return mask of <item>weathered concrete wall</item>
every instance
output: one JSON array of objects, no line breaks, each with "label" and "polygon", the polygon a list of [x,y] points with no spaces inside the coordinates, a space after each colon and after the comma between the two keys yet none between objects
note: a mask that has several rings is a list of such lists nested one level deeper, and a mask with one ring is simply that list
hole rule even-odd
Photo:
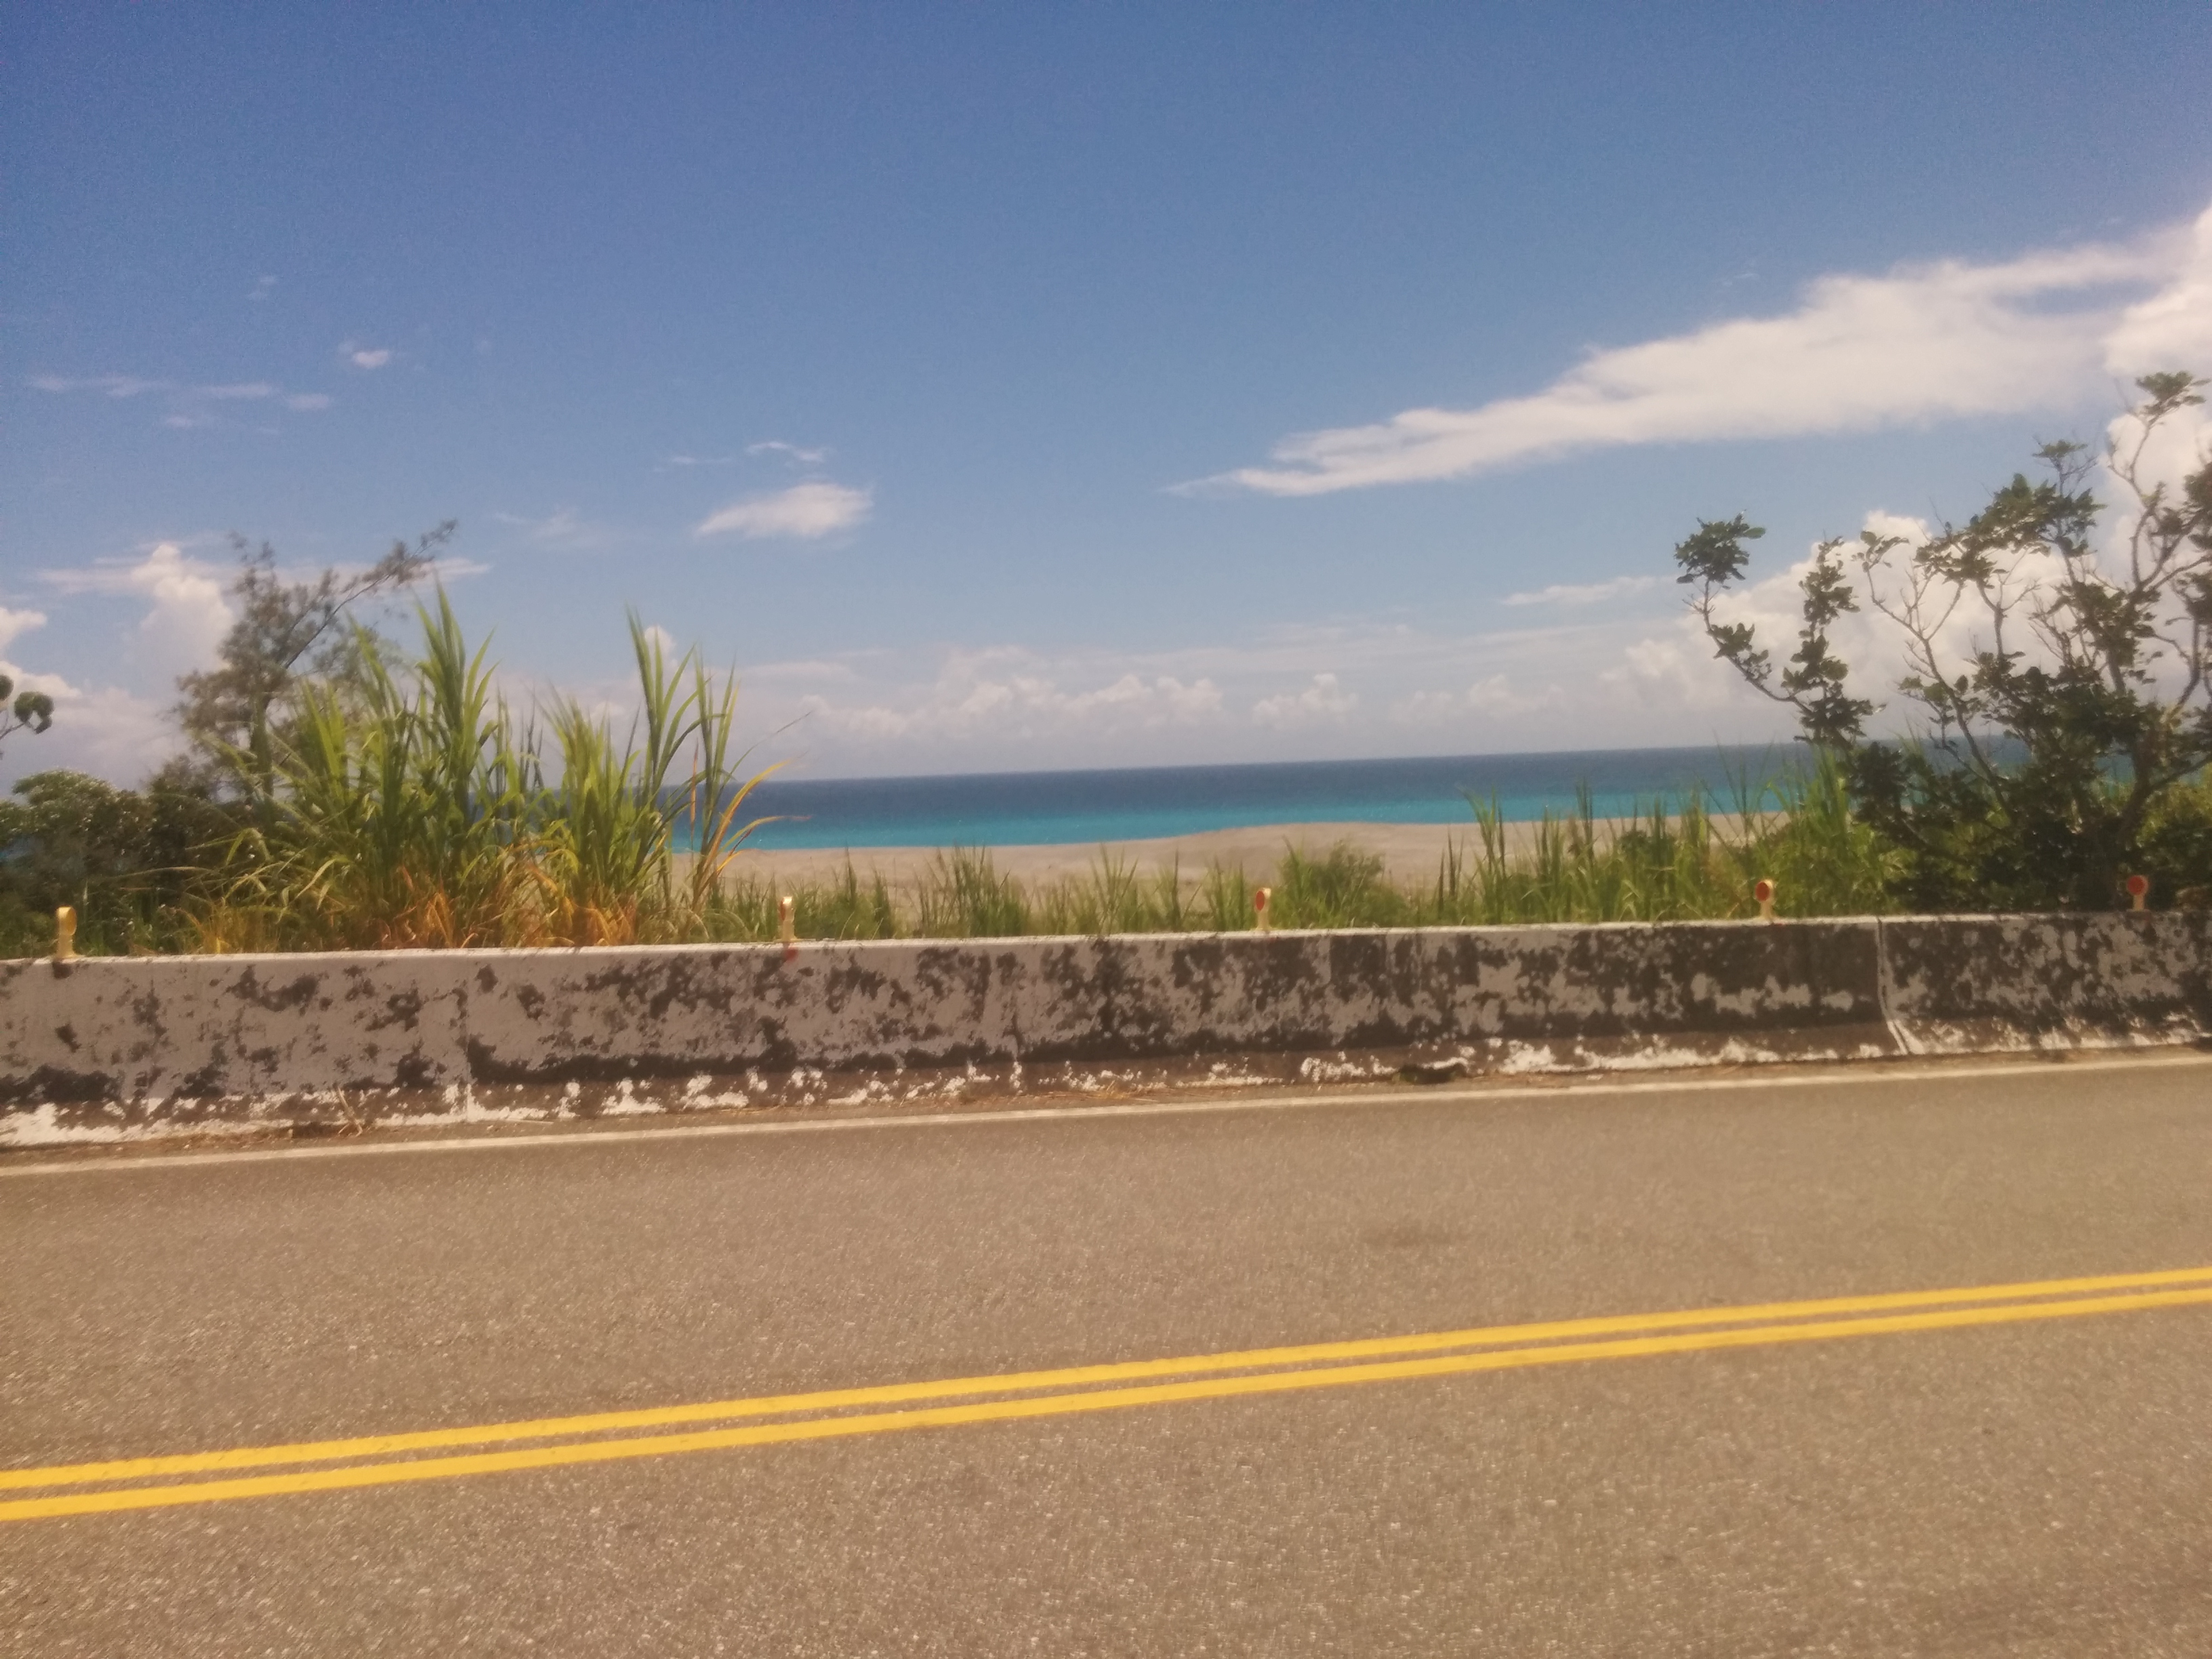
[{"label": "weathered concrete wall", "polygon": [[1618,926],[521,951],[415,952],[0,963],[0,1141],[101,1135],[214,1121],[567,1115],[856,1097],[904,1098],[975,1088],[1101,1089],[1150,1081],[1383,1075],[1403,1067],[1534,1070],[1783,1059],[1830,1059],[2034,1046],[2202,1041],[2212,1028],[2212,915],[2169,915]]}]

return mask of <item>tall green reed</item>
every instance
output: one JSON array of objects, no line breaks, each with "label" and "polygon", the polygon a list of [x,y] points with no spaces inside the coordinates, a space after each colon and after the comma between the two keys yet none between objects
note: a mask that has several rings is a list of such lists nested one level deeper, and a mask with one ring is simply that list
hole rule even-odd
[{"label": "tall green reed", "polygon": [[[228,887],[198,917],[202,944],[215,950],[291,945],[449,946],[483,944],[603,944],[702,936],[732,854],[757,823],[738,821],[760,774],[740,779],[742,755],[732,760],[737,685],[710,675],[691,651],[669,664],[658,637],[631,616],[641,705],[626,735],[571,698],[555,702],[546,717],[556,763],[549,769],[536,723],[522,721],[494,691],[486,643],[471,651],[444,593],[419,611],[424,647],[403,678],[368,650],[366,685],[356,700],[312,683],[301,692],[294,735],[281,749],[257,824],[231,845]],[[687,811],[700,843],[682,883],[676,877],[675,823]],[[693,763],[680,779],[676,769],[688,749]]]}]

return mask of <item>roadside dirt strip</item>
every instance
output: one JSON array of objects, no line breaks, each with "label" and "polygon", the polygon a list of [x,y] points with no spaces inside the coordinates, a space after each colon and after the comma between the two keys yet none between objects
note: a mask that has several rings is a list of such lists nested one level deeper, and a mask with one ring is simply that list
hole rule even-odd
[{"label": "roadside dirt strip", "polygon": [[[16,1522],[454,1479],[510,1472],[1407,1380],[1692,1352],[1987,1327],[2212,1304],[2212,1265],[2192,1268],[1581,1319],[856,1388],[291,1444],[0,1471],[0,1491],[34,1491],[40,1495],[0,1501],[0,1522]],[[455,1447],[505,1447],[449,1455]],[[686,1431],[686,1424],[738,1424]]]}]

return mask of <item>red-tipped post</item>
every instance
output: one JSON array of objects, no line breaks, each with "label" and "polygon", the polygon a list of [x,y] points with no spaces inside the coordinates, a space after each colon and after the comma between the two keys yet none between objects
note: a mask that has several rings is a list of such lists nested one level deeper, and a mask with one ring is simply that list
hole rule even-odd
[{"label": "red-tipped post", "polygon": [[2140,872],[2128,876],[2124,886],[2130,898],[2131,911],[2137,913],[2144,912],[2147,908],[2147,899],[2150,888],[2149,879]]},{"label": "red-tipped post", "polygon": [[1263,886],[1255,890],[1253,899],[1255,915],[1255,929],[1263,933],[1273,930],[1270,912],[1272,889]]},{"label": "red-tipped post", "polygon": [[1753,894],[1759,908],[1760,918],[1769,923],[1776,921],[1773,907],[1776,884],[1770,878],[1761,878],[1753,884]]}]

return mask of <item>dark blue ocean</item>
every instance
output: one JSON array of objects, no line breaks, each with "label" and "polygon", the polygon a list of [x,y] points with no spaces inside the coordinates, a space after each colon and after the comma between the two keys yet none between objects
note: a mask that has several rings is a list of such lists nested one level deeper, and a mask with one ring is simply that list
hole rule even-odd
[{"label": "dark blue ocean", "polygon": [[746,814],[776,817],[756,832],[750,844],[766,848],[974,846],[1118,842],[1218,830],[1321,821],[1472,823],[1467,793],[1496,799],[1507,819],[1522,821],[1575,808],[1579,788],[1589,787],[1598,816],[1622,816],[1659,799],[1676,805],[1699,793],[1723,808],[1735,805],[1737,780],[1777,777],[1805,765],[1806,750],[1786,744],[1752,748],[1711,747],[817,781],[771,779],[757,788]]}]

